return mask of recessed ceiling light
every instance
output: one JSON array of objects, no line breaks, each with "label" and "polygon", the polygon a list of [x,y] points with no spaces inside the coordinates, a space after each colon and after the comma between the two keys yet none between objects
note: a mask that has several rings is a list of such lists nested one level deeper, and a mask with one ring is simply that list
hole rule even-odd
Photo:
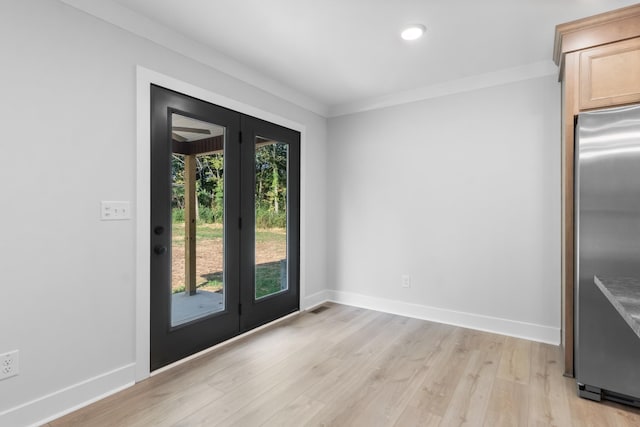
[{"label": "recessed ceiling light", "polygon": [[415,40],[419,38],[423,35],[426,30],[425,26],[420,24],[414,24],[407,27],[402,31],[401,36],[404,40]]}]

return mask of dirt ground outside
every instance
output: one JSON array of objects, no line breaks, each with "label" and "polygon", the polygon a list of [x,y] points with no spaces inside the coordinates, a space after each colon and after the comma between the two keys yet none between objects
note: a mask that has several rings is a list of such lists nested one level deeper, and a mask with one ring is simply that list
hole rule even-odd
[{"label": "dirt ground outside", "polygon": [[[212,280],[222,281],[223,261],[223,237],[206,237],[208,235],[222,234],[222,226],[218,224],[202,224],[197,226],[196,249],[196,286],[201,285]],[[256,243],[256,264],[262,264],[274,263],[286,258],[286,231],[282,229],[258,229]],[[185,286],[185,253],[184,232],[180,232],[180,224],[174,224],[174,233],[172,243],[172,289],[178,289]],[[207,286],[208,290],[218,290],[213,286]],[[203,234],[205,237],[198,237]]]}]

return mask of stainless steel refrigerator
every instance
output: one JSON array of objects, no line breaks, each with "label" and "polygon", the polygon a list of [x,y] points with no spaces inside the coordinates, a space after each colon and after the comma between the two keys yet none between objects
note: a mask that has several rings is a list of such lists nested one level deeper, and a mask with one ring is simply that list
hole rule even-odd
[{"label": "stainless steel refrigerator", "polygon": [[594,276],[640,278],[640,105],[636,105],[584,113],[579,115],[576,127],[575,161],[576,313],[575,371],[579,396],[595,400],[606,398],[636,405],[640,402],[640,339],[594,282]]}]

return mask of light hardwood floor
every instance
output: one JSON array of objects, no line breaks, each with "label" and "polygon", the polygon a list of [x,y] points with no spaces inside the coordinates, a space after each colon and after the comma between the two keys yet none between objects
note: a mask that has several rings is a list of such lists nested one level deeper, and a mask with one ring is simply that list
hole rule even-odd
[{"label": "light hardwood floor", "polygon": [[130,388],[50,423],[50,427],[75,426],[431,426],[640,426],[640,410],[611,403],[598,403],[577,398],[574,380],[563,377],[560,350],[555,346],[346,306],[326,303],[328,309],[316,314],[308,312],[157,375]]}]

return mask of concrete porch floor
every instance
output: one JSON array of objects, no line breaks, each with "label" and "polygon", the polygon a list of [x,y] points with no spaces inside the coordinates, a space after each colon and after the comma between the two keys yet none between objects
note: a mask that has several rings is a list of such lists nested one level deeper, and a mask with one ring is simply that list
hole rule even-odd
[{"label": "concrete porch floor", "polygon": [[173,294],[171,303],[172,319],[171,325],[175,326],[224,310],[224,295],[219,292],[214,292],[201,290],[197,290],[196,295],[187,295],[183,292]]}]

